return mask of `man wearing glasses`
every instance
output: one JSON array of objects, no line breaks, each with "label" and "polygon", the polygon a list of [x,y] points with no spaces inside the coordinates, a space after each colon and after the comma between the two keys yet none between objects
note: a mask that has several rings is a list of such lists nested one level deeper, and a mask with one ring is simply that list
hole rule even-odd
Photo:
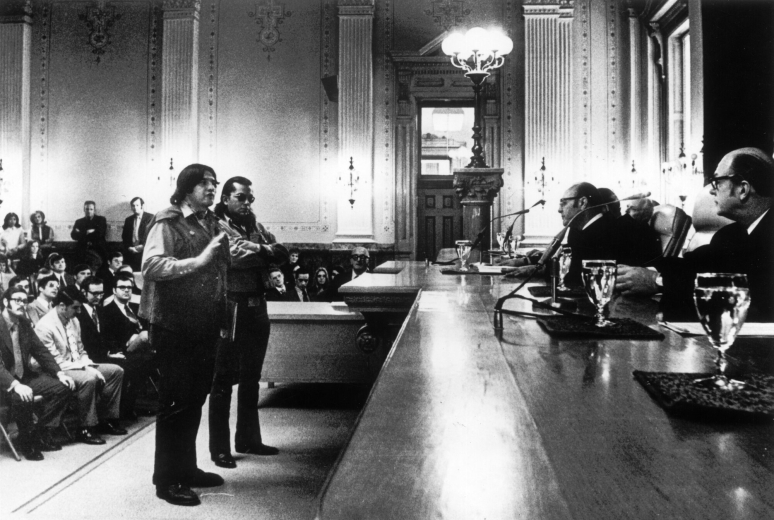
[{"label": "man wearing glasses", "polygon": [[333,296],[332,301],[342,301],[343,299],[338,292],[339,288],[346,283],[355,279],[364,273],[367,272],[370,258],[370,252],[364,247],[356,247],[351,251],[350,260],[350,269],[336,276],[332,281],[332,290]]},{"label": "man wearing glasses", "polygon": [[125,374],[121,414],[124,419],[137,420],[135,405],[139,391],[155,368],[147,330],[143,330],[142,324],[129,305],[134,285],[133,276],[127,273],[118,273],[113,290],[114,299],[104,306],[101,313],[102,333],[109,356],[118,364],[124,368]]},{"label": "man wearing glasses", "polygon": [[210,487],[224,484],[218,474],[204,472],[197,467],[196,440],[203,405],[211,388],[218,337],[227,335],[228,327],[226,296],[227,269],[230,263],[229,247],[216,216],[208,209],[214,202],[217,182],[214,170],[207,165],[193,164],[183,169],[177,178],[175,191],[170,199],[171,206],[157,213],[151,223],[143,255],[142,270],[145,283],[141,297],[140,316],[150,323],[150,342],[156,352],[160,375],[159,394],[160,407],[156,424],[156,445],[153,481],[158,497],[176,505],[198,506],[200,499],[190,487]]},{"label": "man wearing glasses", "polygon": [[231,256],[231,265],[228,272],[229,334],[219,342],[209,407],[210,450],[211,458],[217,466],[231,469],[237,466],[230,449],[229,411],[231,404],[232,384],[239,380],[236,429],[234,445],[236,452],[259,455],[273,455],[279,452],[277,448],[263,444],[258,413],[259,382],[268,344],[270,329],[265,293],[272,286],[268,266],[285,264],[289,256],[287,249],[267,230],[256,219],[251,206],[255,201],[250,180],[243,177],[232,177],[224,183],[220,201],[215,208],[215,214],[221,219],[220,224],[228,237]]},{"label": "man wearing glasses", "polygon": [[770,211],[774,195],[774,160],[758,148],[743,148],[731,152],[723,157],[710,181],[717,214],[735,221],[717,231],[708,245],[702,246],[680,258],[663,259],[656,265],[658,272],[620,265],[616,289],[626,294],[652,294],[663,291],[662,308],[665,319],[696,319],[692,298],[692,291],[696,273],[709,272],[746,273],[749,282],[751,305],[748,317],[751,321],[774,321],[774,217]]}]

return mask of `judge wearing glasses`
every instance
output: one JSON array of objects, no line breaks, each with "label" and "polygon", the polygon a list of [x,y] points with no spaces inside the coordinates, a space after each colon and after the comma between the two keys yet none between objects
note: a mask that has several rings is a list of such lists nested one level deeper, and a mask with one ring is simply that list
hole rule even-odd
[{"label": "judge wearing glasses", "polygon": [[332,292],[333,294],[332,301],[341,301],[343,298],[339,295],[338,290],[342,285],[355,279],[364,273],[368,271],[370,256],[369,251],[363,247],[356,247],[352,249],[350,257],[350,268],[336,276],[332,281]]},{"label": "judge wearing glasses", "polygon": [[758,148],[742,148],[729,153],[721,160],[710,182],[717,214],[735,221],[717,231],[709,244],[685,254],[683,258],[662,259],[657,265],[657,271],[620,265],[616,289],[626,294],[652,294],[663,291],[662,306],[664,318],[674,320],[686,319],[697,320],[691,295],[696,274],[704,272],[722,272],[747,274],[750,291],[751,305],[748,317],[750,321],[774,321],[774,219],[771,209],[774,193],[774,160]]}]

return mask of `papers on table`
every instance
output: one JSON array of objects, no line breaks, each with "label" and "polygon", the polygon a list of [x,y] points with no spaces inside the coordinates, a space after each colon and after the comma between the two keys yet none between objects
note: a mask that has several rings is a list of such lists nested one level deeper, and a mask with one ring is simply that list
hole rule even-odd
[{"label": "papers on table", "polygon": [[[774,323],[768,323],[750,322],[744,324],[737,337],[774,337]],[[660,322],[659,324],[664,327],[683,335],[698,335],[702,336],[706,334],[700,323],[696,322]]]}]

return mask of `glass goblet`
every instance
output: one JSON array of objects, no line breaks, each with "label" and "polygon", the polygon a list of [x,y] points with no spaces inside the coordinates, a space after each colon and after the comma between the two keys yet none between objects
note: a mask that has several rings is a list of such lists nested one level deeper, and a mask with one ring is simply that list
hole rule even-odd
[{"label": "glass goblet", "polygon": [[694,293],[694,301],[700,321],[712,345],[718,352],[716,362],[716,374],[709,378],[696,380],[696,382],[705,382],[727,390],[734,390],[744,386],[744,382],[728,379],[725,373],[727,362],[725,353],[735,340],[746,319],[750,303],[748,280],[745,275],[733,273],[699,273],[696,279]]},{"label": "glass goblet", "polygon": [[596,308],[595,323],[596,327],[605,327],[614,325],[614,323],[606,319],[607,307],[612,298],[615,286],[617,274],[617,265],[615,260],[583,260],[582,277],[587,295]]},{"label": "glass goblet", "polygon": [[459,240],[455,242],[456,246],[458,255],[461,260],[460,271],[468,271],[467,262],[471,252],[472,241],[468,240]]},{"label": "glass goblet", "polygon": [[505,237],[506,233],[504,232],[497,232],[496,235],[498,243],[500,250],[504,253],[508,253],[507,249],[507,245],[505,241]]},{"label": "glass goblet", "polygon": [[570,246],[562,246],[558,260],[559,264],[559,285],[557,286],[557,290],[562,291],[568,291],[571,289],[566,286],[564,280],[569,272],[572,260],[572,250]]}]

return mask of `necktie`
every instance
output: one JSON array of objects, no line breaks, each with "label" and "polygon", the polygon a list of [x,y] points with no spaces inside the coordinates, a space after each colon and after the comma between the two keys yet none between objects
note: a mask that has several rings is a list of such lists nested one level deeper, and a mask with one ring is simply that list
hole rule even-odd
[{"label": "necktie", "polygon": [[127,316],[134,324],[139,326],[139,321],[138,319],[131,309],[128,304],[125,304],[124,307]]},{"label": "necktie", "polygon": [[65,326],[68,346],[68,348],[70,355],[70,361],[74,362],[78,361],[80,357],[80,353],[76,350],[77,342],[74,336],[74,330],[72,325],[68,322]]},{"label": "necktie", "polygon": [[304,290],[303,293],[303,301],[306,302],[310,302],[310,299],[306,290]]},{"label": "necktie", "polygon": [[140,215],[136,215],[134,224],[133,228],[132,243],[133,245],[137,245],[139,242],[139,233]]},{"label": "necktie", "polygon": [[18,379],[21,380],[24,374],[24,366],[22,354],[20,346],[18,328],[18,324],[14,324],[10,329],[12,340],[14,353],[15,367],[15,374]]},{"label": "necktie", "polygon": [[98,332],[100,332],[100,326],[99,319],[96,308],[92,308],[92,318],[96,326]]}]

